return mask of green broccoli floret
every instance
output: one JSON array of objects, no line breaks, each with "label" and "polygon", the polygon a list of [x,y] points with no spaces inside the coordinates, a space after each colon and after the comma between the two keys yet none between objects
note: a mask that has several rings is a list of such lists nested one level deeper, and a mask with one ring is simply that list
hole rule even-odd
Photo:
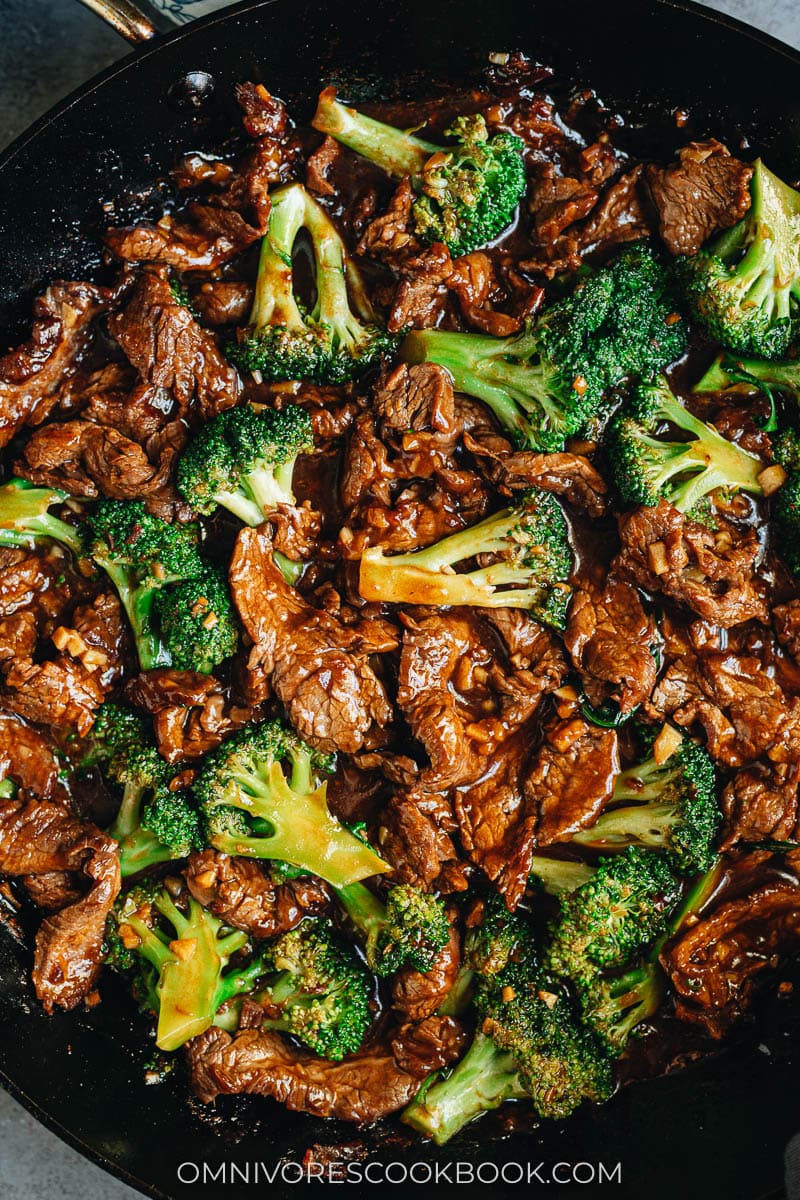
[{"label": "green broccoli floret", "polygon": [[19,786],[11,777],[5,776],[0,782],[0,799],[14,798],[18,794]]},{"label": "green broccoli floret", "polygon": [[336,1061],[358,1050],[371,1020],[372,977],[354,951],[335,936],[328,925],[306,923],[284,935],[268,947],[263,958],[268,971],[277,973],[258,993],[256,999],[265,1010],[264,1027],[294,1035],[323,1058]]},{"label": "green broccoli floret", "polygon": [[246,524],[256,527],[264,521],[266,512],[273,510],[280,504],[294,504],[292,477],[297,456],[313,450],[312,419],[302,407],[294,406],[257,413],[246,404],[224,412],[205,425],[191,442],[179,461],[177,478],[178,488],[185,500],[199,513],[210,514],[219,506],[226,508]]},{"label": "green broccoli floret", "polygon": [[[724,437],[713,427],[691,414],[673,394],[666,379],[641,386],[631,408],[615,420],[612,426],[609,449],[616,484],[625,500],[633,504],[655,505],[664,498],[682,512],[689,512],[716,489],[742,490],[759,495],[763,492],[758,477],[764,467],[759,459]],[[663,422],[691,435],[690,440],[675,441],[656,436]]]},{"label": "green broccoli floret", "polygon": [[[514,508],[505,509],[471,527],[448,536],[422,550],[386,556],[380,546],[366,548],[360,563],[359,589],[364,599],[388,602],[434,605],[470,605],[484,608],[513,607],[531,610],[538,619],[563,630],[572,589],[569,583],[573,562],[566,521],[562,508],[553,495],[538,489],[529,489]],[[453,568],[483,555],[491,555],[495,561],[456,574]]]},{"label": "green broccoli floret", "polygon": [[159,591],[156,595],[154,610],[159,623],[161,639],[175,668],[208,674],[219,664],[237,652],[239,629],[236,613],[229,591],[225,572],[215,566],[205,565],[200,575]]},{"label": "green broccoli floret", "polygon": [[656,962],[641,962],[618,974],[599,973],[584,983],[578,990],[584,1020],[594,1031],[608,1052],[616,1057],[623,1052],[634,1029],[654,1015],[663,1002],[665,991],[663,973]]},{"label": "green broccoli floret", "polygon": [[788,472],[800,470],[800,431],[794,428],[789,427],[781,430],[772,440],[772,452],[774,460]]},{"label": "green broccoli floret", "polygon": [[319,777],[332,770],[332,758],[312,750],[278,719],[240,730],[206,759],[193,786],[205,820],[208,842],[226,854],[285,861],[340,887],[384,871],[387,864],[367,845],[331,815],[326,802],[327,781],[319,782]]},{"label": "green broccoli floret", "polygon": [[600,408],[605,390],[632,376],[650,376],[682,354],[686,341],[686,331],[671,302],[664,269],[646,245],[637,245],[622,253],[613,263],[581,279],[572,294],[552,304],[536,324],[509,338],[433,330],[411,331],[400,347],[401,358],[410,363],[433,361],[449,370],[457,390],[482,400],[520,447],[548,451],[562,450],[567,438],[577,433]]},{"label": "green broccoli floret", "polygon": [[[393,350],[397,340],[378,324],[359,274],[347,256],[343,242],[328,215],[297,182],[273,192],[267,233],[262,242],[253,308],[247,328],[238,331],[237,339],[226,346],[227,355],[241,370],[256,372],[268,380],[310,380],[317,383],[342,384],[366,371],[385,353]],[[308,311],[296,296],[292,254],[301,229],[309,235],[315,271],[315,301]]]},{"label": "green broccoli floret", "polygon": [[329,86],[321,93],[312,125],[322,133],[329,135],[397,179],[409,176],[416,196],[412,209],[416,234],[424,243],[444,242],[454,257],[464,255],[496,239],[509,227],[525,191],[526,179],[522,141],[513,134],[502,132],[489,136],[483,115],[458,116],[444,134],[454,142],[440,146],[366,116],[337,101],[335,88]]},{"label": "green broccoli floret", "polygon": [[482,911],[480,923],[469,928],[464,938],[463,953],[464,964],[477,975],[487,979],[499,976],[513,962],[520,962],[522,958],[535,952],[534,936],[527,918],[518,910],[513,913],[509,912],[504,897],[497,893],[493,893],[482,902]]},{"label": "green broccoli floret", "polygon": [[599,972],[580,983],[578,990],[583,1019],[595,1033],[610,1054],[616,1057],[622,1054],[633,1031],[643,1022],[653,1016],[662,1003],[665,993],[665,978],[659,963],[659,956],[666,942],[681,930],[689,917],[703,907],[720,882],[723,872],[719,859],[715,859],[704,872],[692,881],[679,904],[670,917],[666,927],[653,944],[645,956],[617,973]]},{"label": "green broccoli floret", "polygon": [[676,870],[685,876],[706,870],[715,857],[714,845],[722,820],[716,797],[716,775],[713,763],[705,749],[690,739],[685,738],[665,762],[657,763],[652,756],[622,772],[617,778],[609,805],[592,826],[575,834],[572,843],[606,852],[632,845],[667,851]]},{"label": "green broccoli floret", "polygon": [[693,257],[680,259],[678,269],[694,314],[715,340],[735,352],[766,358],[780,358],[797,336],[800,295],[800,194],[776,177],[759,159],[754,165],[750,209],[741,221],[709,242]]},{"label": "green broccoli floret", "polygon": [[579,984],[594,977],[598,968],[609,969],[625,966],[666,928],[667,918],[679,897],[680,885],[664,855],[630,846],[622,854],[600,860],[590,879],[579,887],[560,894],[560,913],[552,925],[545,963],[550,970]]},{"label": "green broccoli floret", "polygon": [[88,520],[89,532],[88,549],[92,558],[106,573],[115,587],[129,619],[142,671],[170,664],[170,656],[157,631],[154,609],[157,592],[162,588],[203,574],[204,565],[197,550],[197,529],[195,525],[171,524],[148,513],[143,503],[136,501],[101,500]]},{"label": "green broccoli floret", "polygon": [[512,964],[497,978],[477,984],[475,1003],[482,1024],[466,1054],[443,1081],[428,1080],[400,1118],[441,1145],[477,1116],[511,1099],[529,1098],[539,1116],[558,1119],[571,1114],[584,1100],[600,1102],[608,1098],[613,1087],[608,1057],[594,1035],[581,1026],[563,984],[545,975],[530,972],[530,966]]},{"label": "green broccoli floret", "polygon": [[424,972],[430,969],[439,951],[446,945],[449,935],[449,922],[444,904],[441,900],[410,885],[398,885],[390,888],[384,903],[361,882],[336,887],[337,896],[362,942],[367,963],[374,973],[383,977],[391,975],[406,965]]},{"label": "green broccoli floret", "polygon": [[106,701],[97,711],[92,732],[91,761],[103,765],[106,775],[124,789],[116,819],[107,831],[120,845],[120,869],[123,877],[134,875],[157,864],[184,857],[204,846],[198,815],[185,791],[172,789],[170,785],[178,772],[162,759],[156,748],[146,722],[131,709]]},{"label": "green broccoli floret", "polygon": [[26,480],[14,478],[0,487],[0,546],[23,547],[32,545],[38,540],[51,539],[59,542],[71,550],[77,558],[86,554],[82,530],[50,514],[48,509],[69,499],[68,493],[56,489],[36,487]]},{"label": "green broccoli floret", "polygon": [[782,557],[793,574],[800,577],[800,470],[792,470],[782,486],[775,495],[773,507],[773,523],[776,536],[775,543]]},{"label": "green broccoli floret", "polygon": [[227,928],[192,897],[181,892],[174,897],[165,881],[137,886],[120,897],[111,912],[107,932],[107,964],[131,976],[134,995],[143,1008],[158,1014],[156,1045],[162,1050],[173,1051],[214,1024],[218,1009],[235,996],[251,991],[266,969],[259,957],[238,968],[226,970],[233,955],[247,947],[247,933]]}]

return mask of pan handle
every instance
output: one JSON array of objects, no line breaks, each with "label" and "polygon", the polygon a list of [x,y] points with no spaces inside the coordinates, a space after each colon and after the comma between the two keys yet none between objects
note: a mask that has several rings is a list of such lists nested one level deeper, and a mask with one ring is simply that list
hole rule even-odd
[{"label": "pan handle", "polygon": [[229,4],[233,0],[143,0],[79,0],[99,16],[132,44],[141,44],[162,33]]}]

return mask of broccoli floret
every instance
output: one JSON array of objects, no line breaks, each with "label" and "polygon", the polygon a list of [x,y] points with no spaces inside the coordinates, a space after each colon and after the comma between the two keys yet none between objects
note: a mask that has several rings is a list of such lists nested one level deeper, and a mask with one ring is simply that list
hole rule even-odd
[{"label": "broccoli floret", "polygon": [[221,1006],[237,995],[251,991],[266,970],[260,958],[255,958],[240,968],[226,970],[232,956],[247,946],[247,933],[227,928],[192,897],[180,891],[175,899],[166,882],[137,886],[120,897],[111,912],[107,932],[107,964],[131,976],[134,995],[144,1009],[158,1014],[156,1045],[162,1050],[173,1051],[211,1026]]},{"label": "broccoli floret", "polygon": [[560,913],[552,925],[545,962],[549,969],[580,984],[594,977],[598,968],[609,969],[625,966],[666,928],[667,917],[680,895],[680,885],[664,855],[630,846],[623,853],[611,858],[601,859],[588,882],[573,890],[560,894]]},{"label": "broccoli floret", "polygon": [[134,875],[157,864],[184,857],[203,846],[198,815],[185,791],[172,789],[171,784],[177,773],[160,757],[145,722],[133,710],[107,701],[98,709],[93,727],[91,760],[104,766],[106,775],[124,789],[116,819],[107,831],[120,845],[120,869],[123,877]]},{"label": "broccoli floret", "polygon": [[800,470],[792,470],[783,485],[774,496],[773,521],[776,537],[775,542],[780,554],[793,574],[800,577]]},{"label": "broccoli floret", "polygon": [[579,997],[584,1020],[594,1031],[610,1055],[618,1056],[623,1052],[635,1027],[653,1016],[662,1003],[665,992],[663,973],[657,963],[648,961],[639,963],[625,971],[615,975],[600,973],[583,983],[579,989]]},{"label": "broccoli floret", "polygon": [[504,131],[489,137],[485,119],[481,114],[457,117],[444,134],[454,142],[439,146],[364,115],[337,101],[335,88],[329,87],[321,93],[312,125],[375,164],[397,180],[409,175],[416,197],[412,209],[416,234],[424,243],[444,242],[454,257],[464,255],[494,240],[510,226],[527,185],[522,140]]},{"label": "broccoli floret", "polygon": [[15,478],[0,487],[0,546],[22,547],[29,546],[42,539],[51,539],[59,542],[71,550],[76,557],[81,557],[85,552],[82,530],[50,514],[50,508],[69,499],[68,494],[57,489],[36,487],[26,480]]},{"label": "broccoli floret", "polygon": [[685,346],[686,330],[670,301],[664,269],[645,245],[638,245],[622,253],[616,261],[581,280],[572,294],[550,305],[538,322],[514,337],[502,338],[437,330],[412,331],[400,346],[401,357],[408,362],[435,362],[449,370],[457,390],[484,401],[520,447],[549,451],[563,450],[566,439],[579,431],[601,406],[605,390],[633,375],[650,377],[681,354]]},{"label": "broccoli floret", "polygon": [[194,525],[171,524],[148,513],[143,503],[136,501],[101,500],[89,520],[89,554],[106,573],[115,587],[129,619],[142,671],[170,664],[170,656],[157,631],[154,608],[157,591],[166,586],[202,575],[205,568],[197,549],[198,532]]},{"label": "broccoli floret", "polygon": [[734,352],[766,358],[780,358],[797,336],[800,295],[800,194],[776,177],[759,159],[755,164],[751,187],[751,208],[739,223],[707,243],[696,256],[679,260],[678,269],[695,316],[706,327],[713,338]]},{"label": "broccoli floret", "polygon": [[441,900],[410,885],[398,885],[390,888],[384,903],[362,883],[356,882],[337,889],[337,895],[363,943],[365,956],[370,969],[379,976],[389,976],[407,965],[424,972],[430,969],[439,951],[446,945],[449,935],[449,923],[445,907]]},{"label": "broccoli floret", "polygon": [[800,470],[800,431],[793,428],[783,428],[772,440],[772,452],[774,460],[782,466],[788,472]]},{"label": "broccoli floret", "polygon": [[509,912],[504,899],[499,893],[493,893],[482,902],[482,911],[480,923],[469,928],[464,939],[463,958],[464,964],[476,974],[486,979],[497,977],[508,968],[511,961],[519,963],[524,957],[529,966],[533,965],[528,956],[534,953],[535,941],[529,923],[520,911]]},{"label": "broccoli floret", "polygon": [[343,886],[386,870],[386,863],[367,845],[332,816],[326,802],[327,781],[319,782],[319,776],[332,771],[332,758],[314,751],[278,720],[240,730],[205,760],[194,786],[205,821],[208,842],[226,854],[284,861],[323,878],[335,886]]},{"label": "broccoli floret", "polygon": [[[664,378],[653,384],[642,385],[630,410],[616,419],[612,426],[609,449],[616,484],[625,500],[633,504],[655,505],[664,498],[682,512],[690,512],[705,497],[719,488],[761,494],[762,490],[758,477],[764,467],[759,459],[724,437],[713,427],[691,414],[673,394]],[[656,436],[661,425],[666,422],[691,436],[690,440],[675,441]]]},{"label": "broccoli floret", "polygon": [[[254,302],[247,327],[238,331],[237,338],[225,348],[229,358],[243,371],[258,372],[268,380],[310,380],[317,383],[341,384],[359,375],[375,363],[383,353],[393,350],[397,340],[379,325],[358,272],[346,254],[344,244],[327,214],[299,184],[291,184],[273,193],[267,233],[262,242]],[[308,311],[296,297],[292,253],[301,229],[309,235],[314,264],[316,299]]]},{"label": "broccoli floret", "polygon": [[479,982],[475,1002],[482,1023],[466,1055],[443,1081],[428,1080],[400,1119],[442,1145],[471,1120],[510,1099],[530,1098],[538,1115],[557,1119],[569,1115],[586,1099],[601,1103],[613,1090],[609,1060],[595,1036],[581,1026],[563,985],[547,976],[533,974],[513,964],[495,980]]},{"label": "broccoli floret", "polygon": [[[367,548],[360,561],[359,591],[366,600],[433,605],[471,605],[484,608],[513,607],[531,610],[538,619],[563,630],[572,589],[569,583],[573,559],[564,512],[553,494],[531,488],[514,508],[505,509],[471,527],[444,538],[424,550],[387,556],[379,545]],[[491,555],[494,561],[457,574],[452,568],[483,555]]]},{"label": "broccoli floret", "polygon": [[689,917],[703,907],[718,886],[723,874],[720,862],[717,858],[688,887],[680,903],[671,915],[665,928],[644,957],[617,973],[599,972],[579,982],[578,993],[584,1021],[595,1033],[611,1056],[622,1054],[634,1029],[656,1013],[665,996],[665,978],[659,963],[659,956],[666,942],[681,930]]},{"label": "broccoli floret", "polygon": [[267,970],[277,973],[255,997],[265,1010],[264,1027],[279,1030],[295,1036],[323,1058],[336,1061],[358,1050],[371,1020],[372,978],[355,952],[336,937],[327,925],[305,923],[298,928],[284,935],[266,949],[264,959]]},{"label": "broccoli floret", "polygon": [[236,613],[229,591],[225,573],[215,566],[205,565],[200,575],[159,591],[156,595],[155,612],[159,622],[161,639],[175,668],[208,674],[219,664],[236,653],[239,633]]},{"label": "broccoli floret", "polygon": [[292,477],[297,456],[313,450],[312,419],[302,407],[294,406],[257,413],[245,404],[224,412],[205,425],[191,442],[179,461],[177,478],[178,488],[186,501],[199,513],[210,514],[219,506],[226,508],[246,524],[256,527],[264,521],[265,513],[275,509],[279,504],[294,504]]},{"label": "broccoli floret", "polygon": [[573,843],[606,852],[632,845],[667,850],[676,870],[685,876],[706,870],[715,857],[714,845],[721,823],[721,815],[716,798],[716,777],[714,765],[706,750],[688,738],[684,738],[667,760],[659,764],[651,755],[638,764],[622,772],[617,778],[610,803],[593,826],[574,834]]}]

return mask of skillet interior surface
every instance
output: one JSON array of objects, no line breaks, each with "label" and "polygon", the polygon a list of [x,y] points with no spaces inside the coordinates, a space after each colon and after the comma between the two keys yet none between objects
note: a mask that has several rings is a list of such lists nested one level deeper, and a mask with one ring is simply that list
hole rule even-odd
[{"label": "skillet interior surface", "polygon": [[[31,299],[51,278],[103,277],[97,232],[108,222],[162,209],[168,195],[162,180],[179,150],[217,148],[234,122],[233,83],[243,79],[262,80],[303,117],[321,85],[335,79],[352,98],[420,92],[475,76],[490,50],[522,48],[571,84],[590,86],[627,121],[621,144],[665,159],[690,136],[718,135],[734,150],[757,146],[774,170],[794,180],[800,159],[800,55],[707,10],[656,0],[607,0],[601,4],[554,0],[397,0],[379,9],[373,0],[351,0],[347,7],[314,1],[276,0],[229,10],[134,54],[44,118],[0,159],[0,321],[5,343],[23,331]],[[81,1151],[155,1196],[245,1197],[266,1189],[276,1198],[295,1190],[277,1182],[180,1185],[175,1178],[179,1163],[274,1164],[284,1156],[299,1158],[311,1143],[352,1143],[353,1128],[289,1114],[271,1101],[228,1098],[210,1113],[189,1102],[180,1066],[156,1088],[145,1085],[146,1027],[109,985],[98,1009],[46,1018],[32,996],[27,950],[4,936],[0,940],[0,1078],[31,1110]],[[610,1185],[616,1195],[760,1198],[780,1194],[783,1146],[798,1127],[798,1075],[791,1056],[800,1035],[800,1007],[777,1002],[742,1046],[663,1080],[631,1086],[601,1110],[583,1113],[566,1124],[516,1131],[507,1116],[486,1118],[444,1150],[410,1143],[389,1124],[362,1135],[373,1160],[544,1164],[542,1175],[556,1162],[622,1164],[622,1185]],[[689,110],[692,124],[678,130],[674,110]],[[490,1193],[499,1197],[519,1190],[497,1182]]]}]

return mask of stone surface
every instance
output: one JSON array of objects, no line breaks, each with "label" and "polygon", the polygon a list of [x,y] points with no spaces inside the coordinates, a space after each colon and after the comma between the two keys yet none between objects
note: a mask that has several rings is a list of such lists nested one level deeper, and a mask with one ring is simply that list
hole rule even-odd
[{"label": "stone surface", "polygon": [[[126,43],[80,5],[69,0],[0,0],[0,147],[5,145],[48,107],[90,76],[128,52]],[[139,1194],[88,1162],[34,1120],[9,1096],[0,1090],[0,1197],[4,1200],[135,1200]],[[800,48],[800,8],[795,0],[706,0],[708,6],[742,19]],[[787,1149],[787,1194],[790,1200],[800,1200],[800,1134]]]}]

